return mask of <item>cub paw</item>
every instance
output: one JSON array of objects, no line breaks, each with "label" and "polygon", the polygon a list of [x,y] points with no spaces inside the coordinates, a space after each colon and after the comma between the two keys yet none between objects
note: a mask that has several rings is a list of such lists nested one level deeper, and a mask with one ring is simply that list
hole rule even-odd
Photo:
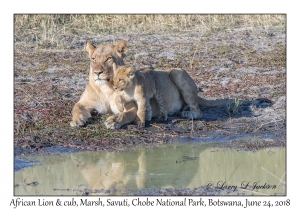
[{"label": "cub paw", "polygon": [[117,120],[118,115],[117,117],[117,115],[113,115],[109,117],[108,118],[104,123],[105,127],[108,129],[119,129],[121,126],[116,122]]},{"label": "cub paw", "polygon": [[123,112],[124,110],[124,106],[122,105],[118,105],[117,103],[117,107],[119,111],[119,112]]},{"label": "cub paw", "polygon": [[190,119],[200,119],[202,117],[202,113],[200,112],[185,111],[184,111],[181,113],[182,117]]},{"label": "cub paw", "polygon": [[168,115],[164,115],[162,112],[161,114],[159,114],[156,120],[158,122],[162,122],[167,121],[168,117]]},{"label": "cub paw", "polygon": [[138,121],[137,124],[138,124],[138,128],[144,128],[145,126],[145,121]]}]

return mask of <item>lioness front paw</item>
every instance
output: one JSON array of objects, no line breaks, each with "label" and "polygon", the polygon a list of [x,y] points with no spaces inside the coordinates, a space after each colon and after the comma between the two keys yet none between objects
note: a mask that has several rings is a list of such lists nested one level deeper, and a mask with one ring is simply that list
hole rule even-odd
[{"label": "lioness front paw", "polygon": [[104,125],[105,125],[107,129],[119,129],[121,127],[119,123],[116,122],[118,116],[117,115],[113,115],[109,117],[108,118],[104,123]]},{"label": "lioness front paw", "polygon": [[72,120],[70,123],[71,127],[80,127],[85,125],[86,121],[83,119],[74,119],[76,120]]}]

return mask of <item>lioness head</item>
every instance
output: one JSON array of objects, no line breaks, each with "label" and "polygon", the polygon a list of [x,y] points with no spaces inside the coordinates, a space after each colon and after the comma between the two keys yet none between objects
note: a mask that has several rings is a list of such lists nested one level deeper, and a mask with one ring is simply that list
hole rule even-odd
[{"label": "lioness head", "polygon": [[90,62],[90,82],[95,83],[93,84],[100,85],[105,84],[111,80],[112,80],[113,76],[113,66],[112,68],[113,63],[115,63],[119,65],[124,65],[123,59],[125,56],[127,52],[129,47],[127,42],[123,40],[118,42],[114,45],[110,44],[105,44],[95,47],[89,42],[87,43],[86,48],[86,49],[89,54]]},{"label": "lioness head", "polygon": [[133,79],[135,75],[135,71],[133,67],[127,66],[123,66],[117,67],[115,63],[113,63],[113,69],[114,73],[113,82],[114,89],[117,91],[122,91],[127,88],[127,87],[133,83]]}]

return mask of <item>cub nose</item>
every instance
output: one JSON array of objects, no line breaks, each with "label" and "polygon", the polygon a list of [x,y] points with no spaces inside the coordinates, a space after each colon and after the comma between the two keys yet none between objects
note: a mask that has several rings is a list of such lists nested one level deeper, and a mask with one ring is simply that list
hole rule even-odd
[{"label": "cub nose", "polygon": [[99,78],[99,75],[103,73],[104,72],[100,71],[98,72],[94,72]]}]

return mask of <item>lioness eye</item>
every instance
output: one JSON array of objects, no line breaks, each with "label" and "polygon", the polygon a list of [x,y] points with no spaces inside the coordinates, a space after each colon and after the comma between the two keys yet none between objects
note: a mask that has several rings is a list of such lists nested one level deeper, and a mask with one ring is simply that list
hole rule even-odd
[{"label": "lioness eye", "polygon": [[95,62],[95,58],[93,56],[92,61]]},{"label": "lioness eye", "polygon": [[112,59],[112,57],[108,57],[106,61],[108,61]]}]

